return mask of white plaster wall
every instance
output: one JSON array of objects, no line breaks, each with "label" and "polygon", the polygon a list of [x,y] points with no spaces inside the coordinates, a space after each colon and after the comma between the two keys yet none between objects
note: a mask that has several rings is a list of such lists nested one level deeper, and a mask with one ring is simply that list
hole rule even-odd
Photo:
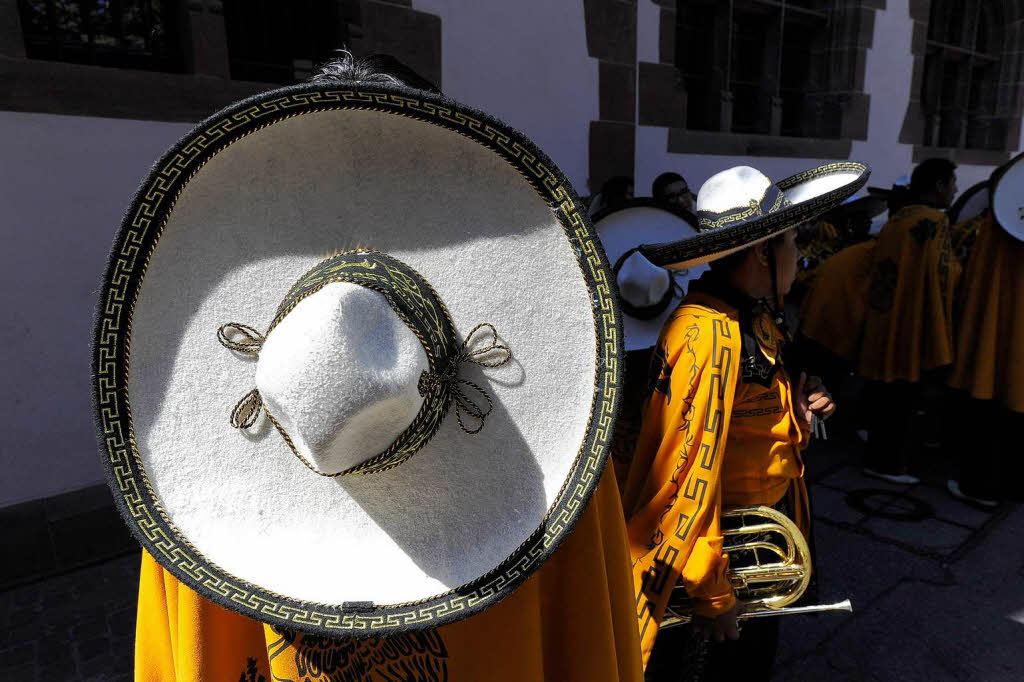
[{"label": "white plaster wall", "polygon": [[[886,10],[876,11],[873,47],[868,52],[865,77],[865,88],[870,97],[868,140],[852,142],[850,158],[868,164],[872,170],[869,185],[889,187],[894,179],[913,170],[912,145],[898,143],[909,99],[913,60],[911,52],[912,22],[909,15],[908,0],[889,0]],[[742,163],[755,166],[776,179],[830,160],[809,158],[753,157],[747,158],[711,155],[671,154],[667,152],[668,129],[640,126],[637,137],[636,189],[638,195],[649,194],[651,182],[661,172],[673,170],[682,174],[696,191],[709,176],[722,169]],[[638,38],[654,42],[654,46],[640,45],[639,49],[643,60],[656,60],[658,13],[650,10],[651,0],[639,0]],[[959,187],[963,190],[988,177],[994,167],[961,165],[958,170]]]},{"label": "white plaster wall", "polygon": [[550,2],[546,0],[518,0],[514,2],[481,2],[477,0],[414,0],[414,9],[440,15],[442,22],[442,88],[447,95],[492,114],[525,133],[557,164],[581,194],[587,195],[589,122],[598,119],[598,62],[588,56],[582,1]]},{"label": "white plaster wall", "polygon": [[660,7],[652,0],[639,0],[637,4],[637,59],[642,62],[655,63],[660,62],[659,44]]},{"label": "white plaster wall", "polygon": [[684,176],[694,192],[712,175],[727,168],[738,165],[750,165],[760,170],[773,179],[778,179],[820,164],[827,163],[829,159],[771,157],[749,157],[702,154],[670,154],[666,152],[668,141],[668,128],[641,126],[637,132],[637,151],[636,196],[649,196],[652,182],[661,172],[674,171]]},{"label": "white plaster wall", "polygon": [[0,326],[0,413],[5,417],[0,439],[0,507],[83,487],[104,479],[93,429],[90,395],[90,345],[94,307],[109,248],[131,196],[152,163],[192,126],[185,124],[0,112],[0,244],[0,290],[4,299],[4,318]]},{"label": "white plaster wall", "polygon": [[900,144],[898,139],[909,102],[913,63],[911,51],[911,39],[913,23],[909,15],[907,0],[891,0],[886,3],[887,9],[875,12],[875,30],[872,47],[868,52],[865,75],[865,90],[870,96],[868,127],[868,141],[853,141],[850,158],[867,163],[872,168],[871,185],[888,188],[894,179],[913,170],[913,145]]}]

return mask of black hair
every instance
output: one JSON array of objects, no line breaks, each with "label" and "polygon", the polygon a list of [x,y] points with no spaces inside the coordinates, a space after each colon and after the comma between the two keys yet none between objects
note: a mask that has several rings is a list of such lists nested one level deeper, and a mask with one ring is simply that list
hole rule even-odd
[{"label": "black hair", "polygon": [[909,188],[911,193],[919,197],[928,196],[935,188],[936,184],[949,181],[954,175],[957,166],[953,161],[943,158],[930,158],[921,162],[913,171]]},{"label": "black hair", "polygon": [[336,82],[363,82],[390,83],[440,94],[438,87],[421,76],[410,67],[390,54],[372,54],[362,58],[356,58],[348,50],[337,50],[338,57],[320,65],[314,74],[309,79],[309,83],[328,84]]},{"label": "black hair", "polygon": [[605,181],[601,188],[600,192],[607,202],[608,197],[625,197],[628,188],[634,184],[633,178],[626,176],[615,176]]},{"label": "black hair", "polygon": [[681,181],[685,182],[685,180],[680,174],[673,172],[664,172],[655,179],[652,185],[652,196],[657,199],[661,199],[667,186],[673,183]]},{"label": "black hair", "polygon": [[890,216],[905,206],[915,203],[915,197],[908,187],[900,185],[893,185],[892,189],[887,197],[887,209]]}]

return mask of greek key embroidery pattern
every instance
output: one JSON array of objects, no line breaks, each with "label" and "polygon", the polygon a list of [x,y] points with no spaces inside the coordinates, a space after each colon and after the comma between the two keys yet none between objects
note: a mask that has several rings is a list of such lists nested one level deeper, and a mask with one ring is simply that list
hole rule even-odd
[{"label": "greek key embroidery pattern", "polygon": [[[724,445],[720,436],[725,423],[724,404],[732,363],[731,333],[727,322],[715,318],[711,321],[712,337],[711,363],[699,370],[694,364],[690,371],[691,394],[700,386],[699,372],[708,372],[706,404],[715,407],[708,410],[702,423],[694,423],[693,396],[688,397],[683,426],[688,434],[691,428],[699,429],[701,440],[696,459],[687,470],[688,447],[678,453],[677,465],[673,474],[674,493],[669,499],[651,541],[650,547],[655,553],[653,565],[642,577],[637,592],[636,603],[641,639],[656,620],[656,607],[673,588],[682,563],[681,551],[689,542],[698,510],[702,509],[711,483],[711,474],[714,464]],[[692,347],[700,337],[696,322],[687,330],[686,341],[691,356],[696,357]],[[677,504],[680,508],[674,527],[669,529],[666,517]],[[693,470],[695,475],[689,476],[684,488],[683,477]],[[692,445],[694,438],[684,434],[687,443]],[[689,504],[678,504],[681,496]]]},{"label": "greek key embroidery pattern", "polygon": [[[373,89],[327,89],[303,84],[258,96],[227,110],[190,135],[160,161],[136,197],[121,228],[107,270],[95,328],[93,361],[96,413],[106,452],[105,464],[124,517],[142,544],[175,576],[211,600],[265,622],[325,633],[367,635],[409,627],[446,624],[479,610],[525,580],[554,549],[583,510],[603,470],[618,405],[621,352],[620,324],[607,266],[597,240],[563,180],[529,146],[499,124],[432,100]],[[132,312],[147,266],[171,208],[188,181],[214,155],[242,137],[287,118],[326,110],[371,110],[413,118],[447,128],[494,151],[517,170],[551,206],[574,249],[581,275],[590,289],[597,342],[593,407],[582,445],[571,472],[542,527],[503,564],[473,584],[422,602],[360,610],[288,599],[241,580],[208,561],[177,531],[162,509],[138,455],[127,392],[130,363],[129,346]]]}]

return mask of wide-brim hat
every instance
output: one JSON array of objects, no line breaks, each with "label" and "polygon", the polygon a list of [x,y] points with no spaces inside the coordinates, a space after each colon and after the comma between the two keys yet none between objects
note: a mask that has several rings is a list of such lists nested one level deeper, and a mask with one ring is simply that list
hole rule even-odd
[{"label": "wide-brim hat", "polygon": [[407,629],[437,627],[479,612],[506,596],[538,569],[560,544],[584,510],[602,472],[617,408],[622,334],[610,269],[575,191],[558,169],[531,141],[499,120],[442,96],[387,83],[334,82],[293,86],[257,95],[205,119],[163,156],[141,184],[115,240],[100,295],[94,342],[94,398],[101,449],[111,490],[130,529],[149,553],[186,586],[225,607],[266,623],[329,635],[383,635]]},{"label": "wide-brim hat", "polygon": [[961,222],[975,218],[990,206],[989,180],[984,180],[973,185],[959,195],[948,211],[950,223],[954,225]]},{"label": "wide-brim hat", "polygon": [[770,238],[834,208],[863,187],[871,173],[868,167],[860,163],[848,161],[827,164],[801,172],[774,183],[763,173],[748,166],[734,167],[712,176],[701,186],[696,205],[699,234],[683,240],[659,244],[646,244],[640,250],[652,263],[673,268],[687,268],[712,261]]},{"label": "wide-brim hat", "polygon": [[990,194],[989,198],[995,220],[1009,235],[1020,241],[1024,241],[1024,153],[1021,153],[994,171],[989,180]]},{"label": "wide-brim hat", "polygon": [[849,198],[836,207],[821,215],[822,219],[834,224],[841,224],[854,219],[870,220],[887,211],[889,191],[876,188],[869,188],[866,196]]},{"label": "wide-brim hat", "polygon": [[616,278],[625,336],[624,346],[627,351],[649,348],[656,343],[665,321],[681,301],[687,282],[698,277],[707,269],[703,265],[685,270],[668,270],[650,263],[638,250],[640,244],[666,242],[692,237],[697,234],[696,217],[686,210],[649,198],[632,198],[620,206],[601,210],[592,216],[593,223]]}]

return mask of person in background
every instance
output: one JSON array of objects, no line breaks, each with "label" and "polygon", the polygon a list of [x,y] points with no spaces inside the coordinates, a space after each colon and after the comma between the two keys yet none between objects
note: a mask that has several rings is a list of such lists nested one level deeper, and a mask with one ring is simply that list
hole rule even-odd
[{"label": "person in background", "polygon": [[605,209],[612,209],[621,207],[626,201],[634,197],[634,182],[632,178],[627,176],[614,176],[604,182],[599,193],[593,199],[589,208],[589,214],[592,216]]},{"label": "person in background", "polygon": [[1024,469],[1016,442],[1024,426],[1024,361],[1020,358],[1024,344],[1024,210],[1020,207],[1024,189],[1024,157],[1019,156],[992,174],[991,205],[977,217],[976,240],[970,252],[958,298],[956,352],[948,386],[959,390],[951,403],[960,427],[952,430],[949,454],[955,468],[954,477],[947,480],[947,488],[954,497],[982,507],[994,507],[1003,499],[1022,500],[1020,482]]},{"label": "person in background", "polygon": [[864,473],[898,484],[916,484],[919,479],[908,472],[906,442],[911,420],[921,396],[922,384],[941,383],[954,358],[953,299],[961,268],[952,250],[947,210],[957,192],[956,165],[947,159],[933,158],[920,163],[912,173],[908,193],[883,227],[873,250],[862,341],[859,348],[857,370],[866,379],[865,404],[871,405]]},{"label": "person in background", "polygon": [[[794,227],[829,208],[854,192],[867,177],[837,177],[842,182],[825,200],[790,204],[782,191],[757,169],[741,166],[717,173],[702,186],[696,205],[701,233],[680,242],[640,248],[656,264],[709,262],[710,270],[691,283],[684,301],[668,319],[652,355],[641,429],[622,497],[633,563],[637,615],[648,682],[688,680],[768,680],[778,639],[778,618],[748,620],[740,637],[738,617],[743,607],[727,572],[732,560],[723,549],[722,514],[729,509],[760,505],[772,507],[791,518],[804,535],[809,538],[810,514],[801,451],[809,444],[811,419],[830,417],[836,406],[820,382],[785,363],[787,336],[781,314],[784,297],[794,281],[798,256]],[[675,585],[682,585],[692,602],[693,625],[660,629]],[[714,230],[724,246],[700,253],[707,230]],[[808,178],[827,176],[828,168],[808,170]],[[760,200],[763,211],[749,210]]]},{"label": "person in background", "polygon": [[695,196],[682,176],[674,172],[666,172],[659,175],[652,184],[652,197],[661,202],[692,212],[694,208]]}]

